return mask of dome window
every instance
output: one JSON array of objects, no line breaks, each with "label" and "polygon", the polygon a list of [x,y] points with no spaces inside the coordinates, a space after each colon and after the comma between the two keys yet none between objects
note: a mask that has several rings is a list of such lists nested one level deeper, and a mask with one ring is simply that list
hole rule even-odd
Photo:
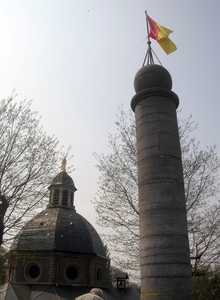
[{"label": "dome window", "polygon": [[41,274],[41,270],[40,266],[36,263],[32,263],[28,265],[27,266],[25,270],[25,276],[28,280],[29,281],[34,281],[38,280]]},{"label": "dome window", "polygon": [[65,266],[64,270],[64,274],[63,272],[65,278],[67,282],[73,284],[77,284],[81,279],[83,275],[83,271],[82,267],[78,264],[74,263],[69,263]]},{"label": "dome window", "polygon": [[73,206],[73,192],[71,192],[70,195],[70,204],[72,208]]},{"label": "dome window", "polygon": [[70,191],[66,190],[63,190],[62,201],[62,206],[68,206],[68,192]]},{"label": "dome window", "polygon": [[66,271],[66,275],[69,280],[75,280],[78,276],[78,271],[76,267],[72,266],[68,267]]},{"label": "dome window", "polygon": [[59,189],[55,189],[54,192],[53,202],[54,206],[58,206],[59,204]]},{"label": "dome window", "polygon": [[40,268],[36,265],[34,265],[30,267],[29,272],[29,276],[34,279],[37,279],[35,278],[39,277],[40,273]]}]

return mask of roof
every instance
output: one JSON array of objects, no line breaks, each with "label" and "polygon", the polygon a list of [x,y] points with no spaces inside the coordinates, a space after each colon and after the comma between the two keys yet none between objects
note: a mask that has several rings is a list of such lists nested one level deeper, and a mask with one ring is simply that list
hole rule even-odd
[{"label": "roof", "polygon": [[25,224],[23,228],[15,238],[10,250],[31,251],[53,251],[77,253],[87,254],[92,255],[92,254],[104,257],[106,257],[105,253],[105,249],[101,240],[95,228],[83,217],[74,210],[72,209],[59,207],[57,208],[48,208],[41,212]]},{"label": "roof", "polygon": [[117,272],[114,274],[114,278],[119,279],[129,279],[128,274],[123,272]]},{"label": "roof", "polygon": [[52,181],[49,188],[52,186],[57,185],[61,185],[68,186],[72,187],[75,191],[77,190],[74,183],[73,179],[66,173],[68,172],[61,172],[55,176]]},{"label": "roof", "polygon": [[[20,284],[8,283],[0,287],[0,300],[18,300],[22,299],[29,300],[33,299],[42,300],[55,300],[60,299],[65,300],[74,299],[79,296],[83,294],[88,293],[91,289],[91,287],[83,288],[74,287],[68,286],[59,286],[37,285],[26,285]],[[104,300],[140,300],[140,293],[137,289],[129,288],[122,289],[110,288],[102,289],[104,296]]]}]

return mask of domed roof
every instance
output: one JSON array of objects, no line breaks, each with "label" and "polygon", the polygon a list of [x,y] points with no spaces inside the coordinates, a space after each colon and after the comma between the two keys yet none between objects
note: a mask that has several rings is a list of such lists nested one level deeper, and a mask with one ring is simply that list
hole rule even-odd
[{"label": "domed roof", "polygon": [[92,225],[84,218],[74,210],[59,207],[57,208],[48,208],[41,212],[39,214],[29,221],[26,224],[16,237],[11,247],[11,250],[41,251],[49,251],[79,253],[106,257],[103,244],[98,234]]},{"label": "domed roof", "polygon": [[136,106],[138,102],[144,98],[146,99],[153,96],[162,96],[166,95],[166,96],[174,101],[176,108],[178,108],[179,102],[179,98],[175,93],[171,91],[172,87],[172,79],[170,74],[165,68],[160,65],[152,64],[148,64],[141,68],[136,74],[134,80],[134,87],[136,94],[131,101],[131,107],[134,112]]},{"label": "domed roof", "polygon": [[134,80],[134,86],[136,93],[147,88],[159,87],[164,88],[171,90],[172,86],[172,79],[170,73],[163,67],[159,65],[154,64],[150,64],[141,68],[136,74]]},{"label": "domed roof", "polygon": [[76,190],[76,189],[73,179],[68,175],[66,171],[63,171],[61,172],[55,176],[53,180],[52,181],[50,186],[59,185],[71,186],[72,187]]}]

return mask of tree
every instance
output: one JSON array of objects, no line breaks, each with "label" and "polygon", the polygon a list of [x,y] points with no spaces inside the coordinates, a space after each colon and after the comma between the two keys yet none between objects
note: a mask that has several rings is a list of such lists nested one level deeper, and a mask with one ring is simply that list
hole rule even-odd
[{"label": "tree", "polygon": [[31,218],[38,208],[44,205],[44,200],[47,193],[47,187],[51,179],[57,172],[58,157],[60,159],[62,148],[58,149],[58,141],[56,137],[47,135],[42,129],[40,125],[40,119],[36,112],[31,111],[31,101],[24,101],[16,104],[13,96],[0,102],[0,198],[0,246],[11,239],[21,226],[24,220]]},{"label": "tree", "polygon": [[0,247],[0,284],[3,284],[5,282],[6,272],[6,255],[5,257],[6,250],[4,248]]},{"label": "tree", "polygon": [[191,262],[194,273],[197,268],[208,267],[215,264],[219,264],[219,256],[220,252],[219,248],[220,240],[220,207],[219,202],[215,203],[209,202],[217,197],[219,190],[219,177],[218,173],[220,168],[220,160],[216,152],[216,146],[211,146],[204,150],[199,150],[199,143],[195,143],[195,138],[190,138],[191,133],[198,127],[193,122],[191,116],[187,120],[183,120],[179,128],[182,153],[183,168],[185,187],[185,194],[187,210],[188,230],[190,243],[191,257]]},{"label": "tree", "polygon": [[213,272],[213,270],[209,270],[211,269],[206,267],[202,267],[198,269],[197,270],[197,271],[193,273],[192,279],[193,289],[193,299],[196,300],[216,300],[220,299],[220,273],[218,272]]},{"label": "tree", "polygon": [[112,286],[113,279],[112,270],[110,257],[110,253],[108,249],[107,245],[103,245],[105,249],[105,254],[107,259],[108,257],[108,260],[106,264],[106,279],[105,286],[109,288],[113,287]]},{"label": "tree", "polygon": [[[106,155],[94,153],[98,163],[97,168],[100,173],[98,195],[93,201],[98,216],[97,223],[107,229],[103,237],[109,248],[114,253],[112,259],[120,268],[132,271],[139,277],[139,224],[138,201],[137,163],[136,144],[136,134],[135,121],[132,112],[128,115],[120,108],[116,123],[117,133],[116,135],[109,134],[109,143],[110,153]],[[199,145],[191,135],[198,126],[193,123],[191,116],[187,119],[180,122],[179,128],[184,174],[185,188],[188,222],[188,227],[193,268],[220,262],[219,261],[220,232],[219,215],[220,209],[219,204],[211,204],[210,200],[218,194],[219,190],[218,173],[220,166],[220,160],[217,155],[215,147],[210,147],[205,150],[200,150]]]}]

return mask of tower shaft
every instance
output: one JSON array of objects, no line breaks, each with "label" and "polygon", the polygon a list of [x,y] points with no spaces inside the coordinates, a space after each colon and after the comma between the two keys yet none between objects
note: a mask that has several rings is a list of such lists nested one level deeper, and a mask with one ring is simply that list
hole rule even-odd
[{"label": "tower shaft", "polygon": [[185,198],[179,134],[178,133],[176,110],[179,101],[177,95],[168,88],[159,86],[146,86],[140,90],[140,83],[147,76],[142,74],[136,89],[137,93],[133,98],[131,104],[132,108],[135,112],[137,139],[138,171],[139,199],[140,231],[140,253],[141,275],[141,300],[178,300],[186,300],[191,299],[191,272],[189,254],[189,247],[187,227]]}]

